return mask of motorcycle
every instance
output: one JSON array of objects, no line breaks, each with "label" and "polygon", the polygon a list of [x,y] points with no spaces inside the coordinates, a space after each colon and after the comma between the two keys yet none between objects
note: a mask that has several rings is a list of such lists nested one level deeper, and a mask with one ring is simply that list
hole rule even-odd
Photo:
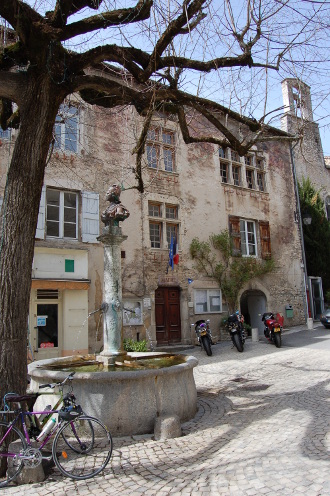
[{"label": "motorcycle", "polygon": [[210,356],[212,355],[212,351],[211,346],[213,344],[212,339],[211,331],[209,325],[209,320],[199,320],[193,324],[191,326],[195,326],[195,330],[198,341],[201,346],[202,349],[204,349],[207,355]]},{"label": "motorcycle", "polygon": [[243,352],[244,348],[245,339],[244,324],[243,326],[244,321],[244,317],[237,312],[229,316],[226,323],[226,328],[230,335],[232,342],[239,352]]},{"label": "motorcycle", "polygon": [[264,335],[269,341],[274,343],[276,347],[280,348],[282,343],[281,342],[281,334],[282,336],[284,318],[280,313],[275,314],[271,312],[267,312],[262,315],[262,320],[264,323]]}]

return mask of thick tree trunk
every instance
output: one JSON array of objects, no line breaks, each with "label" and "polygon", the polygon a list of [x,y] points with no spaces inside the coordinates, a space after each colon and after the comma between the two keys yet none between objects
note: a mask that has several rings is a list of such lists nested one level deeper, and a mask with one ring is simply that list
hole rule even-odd
[{"label": "thick tree trunk", "polygon": [[21,124],[8,173],[3,202],[3,222],[0,243],[0,268],[1,272],[0,289],[0,377],[0,399],[7,392],[22,393],[26,391],[27,381],[27,333],[32,264],[34,249],[34,240],[45,168],[54,123],[58,108],[65,95],[56,87],[45,75],[44,79],[30,78],[24,90],[23,103],[20,108]]}]

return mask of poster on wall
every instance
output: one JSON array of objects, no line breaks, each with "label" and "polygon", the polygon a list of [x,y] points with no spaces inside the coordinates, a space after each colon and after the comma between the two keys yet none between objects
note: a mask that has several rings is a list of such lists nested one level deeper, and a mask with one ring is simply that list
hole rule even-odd
[{"label": "poster on wall", "polygon": [[123,305],[123,326],[141,325],[143,324],[142,315],[142,302],[139,300],[124,300]]}]

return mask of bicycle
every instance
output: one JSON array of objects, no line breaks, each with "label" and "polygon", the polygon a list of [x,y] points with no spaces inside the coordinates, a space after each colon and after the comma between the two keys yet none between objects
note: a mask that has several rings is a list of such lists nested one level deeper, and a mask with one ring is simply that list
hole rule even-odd
[{"label": "bicycle", "polygon": [[[110,460],[112,452],[112,438],[110,432],[100,420],[84,414],[73,393],[73,388],[71,383],[74,373],[72,373],[59,383],[41,385],[40,389],[48,387],[58,389],[61,395],[60,399],[53,408],[40,411],[35,411],[29,406],[41,393],[34,393],[19,396],[9,392],[4,399],[5,409],[0,412],[3,416],[16,415],[10,422],[0,420],[0,487],[6,486],[17,478],[24,467],[34,468],[41,464],[43,460],[53,461],[62,474],[76,480],[92,478],[103,470]],[[63,389],[68,381],[70,385],[70,391],[63,396]],[[18,408],[14,410],[9,410],[8,403],[18,403]],[[52,441],[51,453],[44,449],[51,439]],[[26,401],[28,405],[27,411],[21,406]],[[61,409],[57,408],[62,404]]]}]

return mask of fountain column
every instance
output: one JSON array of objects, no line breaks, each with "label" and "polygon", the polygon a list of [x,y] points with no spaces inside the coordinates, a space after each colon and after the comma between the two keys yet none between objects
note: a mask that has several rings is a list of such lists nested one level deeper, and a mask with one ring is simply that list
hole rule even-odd
[{"label": "fountain column", "polygon": [[121,268],[121,244],[128,237],[123,235],[118,223],[129,216],[128,210],[121,204],[119,199],[121,188],[117,185],[113,185],[107,193],[106,199],[111,202],[109,207],[103,212],[101,218],[105,225],[101,234],[97,239],[104,244],[104,292],[103,315],[103,337],[104,347],[102,352],[98,355],[97,360],[102,362],[107,367],[115,365],[115,361],[122,361],[126,353],[123,348],[122,315],[122,291]]}]

